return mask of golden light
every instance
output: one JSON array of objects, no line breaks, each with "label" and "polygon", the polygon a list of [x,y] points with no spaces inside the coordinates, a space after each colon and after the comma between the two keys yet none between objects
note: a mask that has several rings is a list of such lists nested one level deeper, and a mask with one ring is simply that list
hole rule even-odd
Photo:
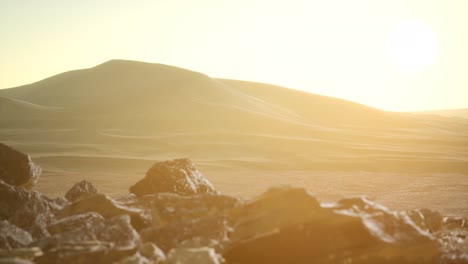
[{"label": "golden light", "polygon": [[401,71],[411,73],[418,72],[423,70],[432,64],[435,58],[437,49],[437,43],[435,35],[430,26],[418,20],[407,20],[396,25],[390,33],[388,41],[388,52],[391,60]]}]

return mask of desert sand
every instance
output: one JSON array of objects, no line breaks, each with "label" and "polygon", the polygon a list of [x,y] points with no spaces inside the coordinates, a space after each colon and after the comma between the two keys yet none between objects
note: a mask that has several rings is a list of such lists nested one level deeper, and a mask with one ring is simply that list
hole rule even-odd
[{"label": "desert sand", "polygon": [[91,180],[98,189],[110,194],[125,194],[129,186],[142,176],[155,161],[186,157],[191,159],[205,176],[222,192],[243,197],[253,197],[271,186],[284,185],[304,187],[322,200],[328,200],[359,195],[365,195],[393,209],[429,208],[450,215],[468,215],[468,119],[428,115],[424,113],[396,113],[383,111],[344,100],[307,93],[267,84],[212,78],[204,74],[160,64],[113,60],[92,68],[67,72],[24,86],[0,90],[0,141],[30,155],[43,169],[43,176],[34,188],[51,196],[61,196],[75,183],[83,179]]}]

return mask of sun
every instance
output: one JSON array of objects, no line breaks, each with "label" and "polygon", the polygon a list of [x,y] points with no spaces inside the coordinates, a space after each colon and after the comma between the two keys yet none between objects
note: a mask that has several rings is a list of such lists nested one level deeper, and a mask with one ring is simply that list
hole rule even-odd
[{"label": "sun", "polygon": [[398,67],[401,71],[409,73],[419,72],[425,69],[433,63],[436,56],[437,48],[437,44],[436,37],[431,27],[421,21],[415,20],[405,20],[394,26],[389,35],[387,46],[389,56],[392,63]]}]

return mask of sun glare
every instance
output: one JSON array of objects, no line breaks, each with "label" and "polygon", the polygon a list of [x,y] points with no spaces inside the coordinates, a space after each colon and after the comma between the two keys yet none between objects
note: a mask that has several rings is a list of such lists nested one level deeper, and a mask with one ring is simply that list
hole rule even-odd
[{"label": "sun glare", "polygon": [[391,61],[402,71],[412,73],[422,71],[432,64],[436,56],[437,46],[436,38],[430,26],[420,21],[414,20],[407,20],[409,21],[404,21],[395,26],[390,33],[388,41],[388,51]]}]

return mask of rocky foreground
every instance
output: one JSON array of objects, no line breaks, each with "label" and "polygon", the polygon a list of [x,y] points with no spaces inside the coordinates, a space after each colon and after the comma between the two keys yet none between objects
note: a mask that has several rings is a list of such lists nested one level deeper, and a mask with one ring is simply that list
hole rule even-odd
[{"label": "rocky foreground", "polygon": [[148,171],[144,178],[129,188],[129,194],[118,197],[110,197],[100,192],[87,181],[78,182],[63,197],[52,199],[39,192],[30,189],[39,176],[40,170],[28,156],[0,143],[0,263],[118,263],[211,264],[226,263],[230,264],[291,263],[303,264],[324,263],[468,263],[468,225],[465,218],[445,217],[436,212],[424,209],[401,212],[395,212],[362,197],[343,199],[335,203],[321,204],[303,188],[273,188],[253,200],[247,201],[219,193],[187,158],[155,163]]}]

